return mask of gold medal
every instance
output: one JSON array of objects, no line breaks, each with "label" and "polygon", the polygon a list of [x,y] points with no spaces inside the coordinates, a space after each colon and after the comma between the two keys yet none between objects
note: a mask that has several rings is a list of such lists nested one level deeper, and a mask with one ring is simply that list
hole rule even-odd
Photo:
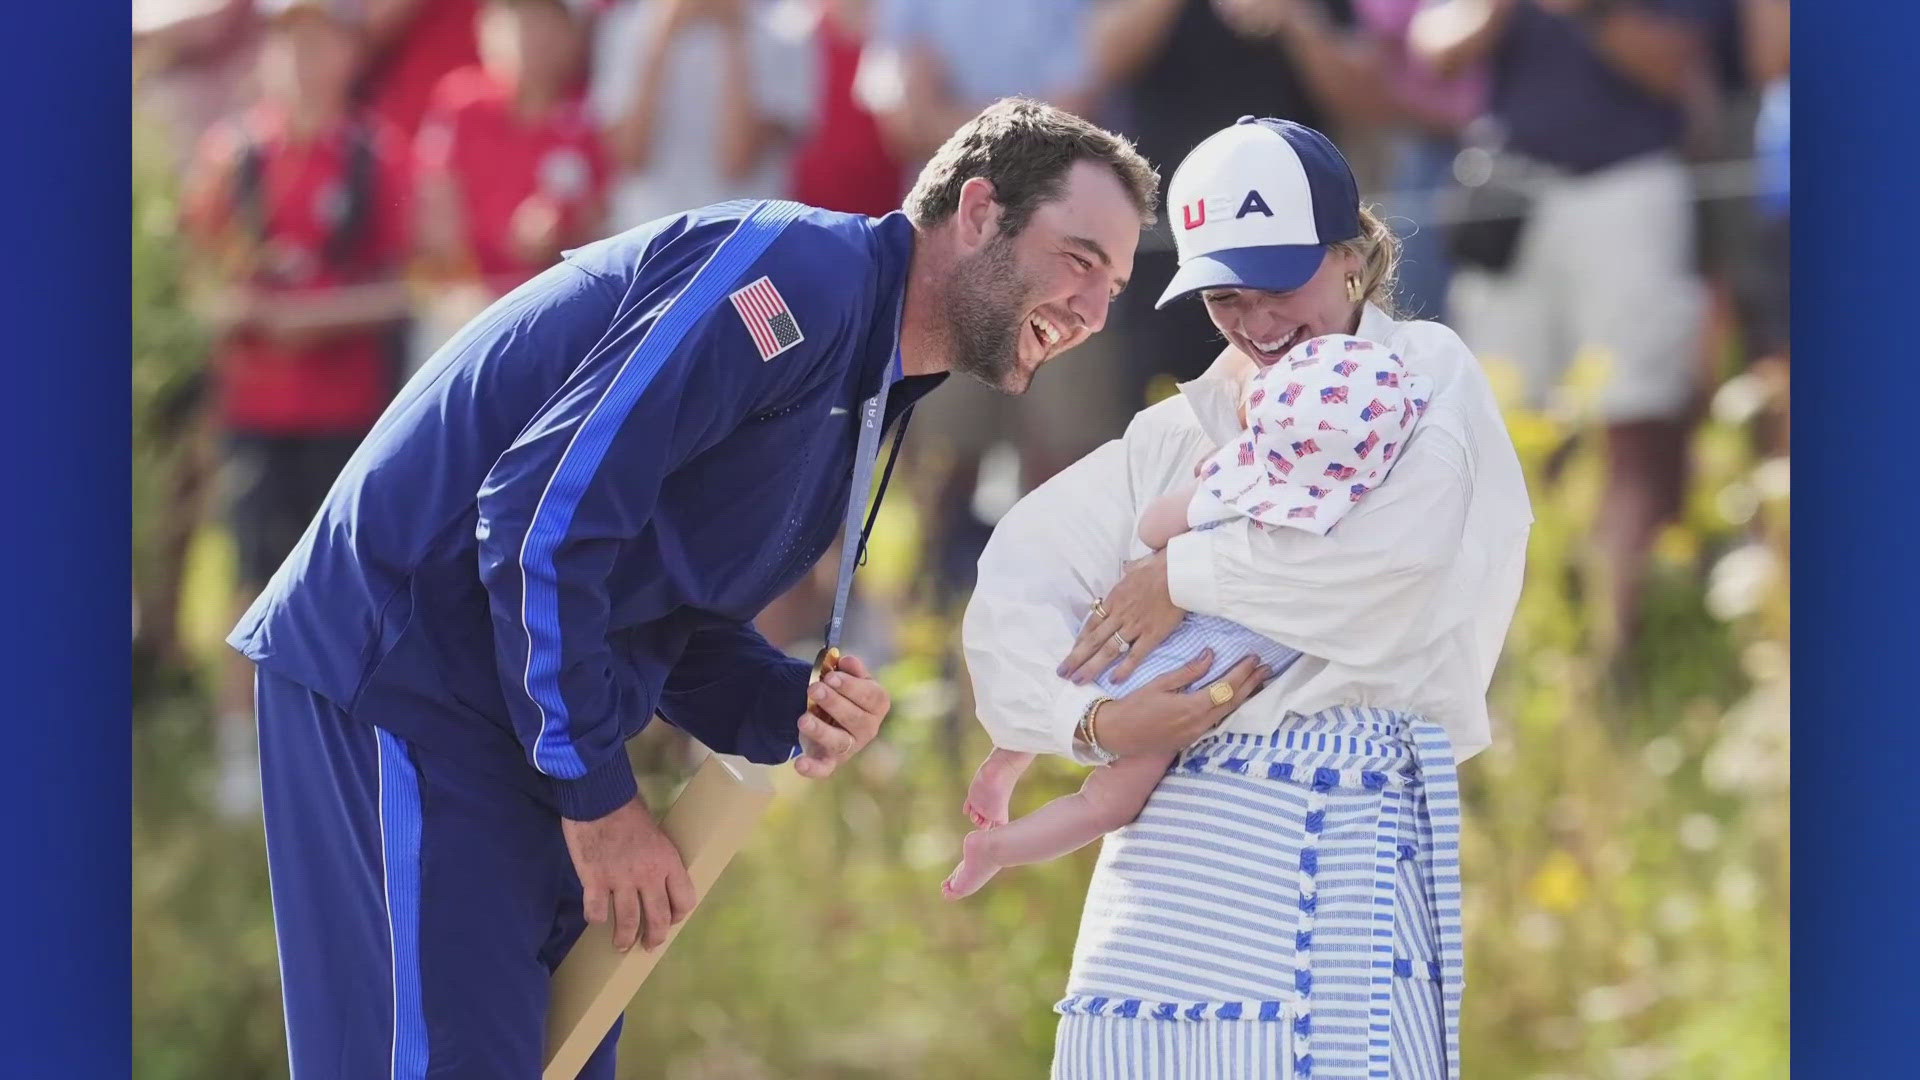
[{"label": "gold medal", "polygon": [[[828,646],[822,649],[815,661],[809,683],[809,687],[818,682],[826,675],[837,670],[842,654],[837,647]],[[837,725],[836,721],[816,703],[809,699],[808,709],[811,714],[828,723]]]}]

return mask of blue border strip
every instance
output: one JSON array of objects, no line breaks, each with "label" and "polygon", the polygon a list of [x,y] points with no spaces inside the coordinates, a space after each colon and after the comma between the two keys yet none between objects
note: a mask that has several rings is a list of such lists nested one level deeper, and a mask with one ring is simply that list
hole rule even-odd
[{"label": "blue border strip", "polygon": [[0,395],[0,460],[8,464],[0,545],[8,592],[0,627],[0,671],[6,686],[6,780],[0,784],[0,911],[14,931],[0,976],[0,1071],[12,1076],[127,1076],[131,1060],[130,673],[128,662],[131,533],[128,242],[131,234],[127,8],[109,4],[32,4],[8,10],[8,33],[18,46],[0,68],[0,99],[7,103],[10,142],[21,154],[0,176],[7,212],[0,216],[0,257],[4,257],[4,395]]},{"label": "blue border strip", "polygon": [[424,1080],[429,1066],[429,1042],[425,1015],[420,945],[422,805],[418,774],[405,742],[382,728],[375,728],[379,742],[382,859],[391,951],[393,999],[393,1036],[390,1075],[393,1080]]},{"label": "blue border strip", "polygon": [[1833,1],[1802,7],[1794,37],[1794,285],[1798,442],[1795,475],[1793,716],[1792,1063],[1795,1078],[1891,1076],[1911,1073],[1914,1059],[1911,974],[1920,958],[1912,917],[1920,887],[1909,772],[1920,751],[1911,684],[1919,649],[1920,574],[1914,566],[1920,502],[1914,495],[1912,389],[1920,358],[1907,342],[1915,308],[1916,190],[1920,153],[1911,106],[1920,14],[1916,5]]},{"label": "blue border strip", "polygon": [[524,582],[523,619],[529,641],[525,689],[543,715],[540,733],[536,736],[533,759],[540,771],[562,779],[578,779],[588,771],[572,741],[568,713],[560,685],[563,643],[554,555],[567,536],[580,502],[632,408],[689,333],[805,207],[790,202],[762,202],[720,244],[674,300],[617,373],[560,458],[533,517],[519,560]]}]

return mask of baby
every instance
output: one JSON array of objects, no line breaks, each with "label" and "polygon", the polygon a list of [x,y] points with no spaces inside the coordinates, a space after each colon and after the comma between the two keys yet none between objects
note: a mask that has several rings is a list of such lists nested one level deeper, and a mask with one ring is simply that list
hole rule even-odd
[{"label": "baby", "polygon": [[[1422,378],[1406,371],[1399,357],[1374,343],[1340,334],[1310,340],[1248,380],[1239,406],[1243,433],[1195,467],[1195,480],[1151,501],[1140,516],[1137,538],[1149,549],[1161,550],[1175,534],[1249,517],[1261,528],[1298,528],[1324,535],[1352,505],[1385,480],[1427,404]],[[1174,755],[1133,755],[1092,771],[1080,790],[1009,823],[1010,792],[1035,755],[996,748],[977,770],[964,809],[978,830],[964,838],[962,861],[942,886],[950,900],[967,896],[985,884],[1000,868],[1056,858],[1136,819]],[[1106,697],[1118,699],[1211,650],[1215,665],[1195,686],[1217,679],[1246,654],[1277,675],[1302,654],[1236,623],[1218,617],[1189,614],[1124,682],[1104,673],[1095,683]]]}]

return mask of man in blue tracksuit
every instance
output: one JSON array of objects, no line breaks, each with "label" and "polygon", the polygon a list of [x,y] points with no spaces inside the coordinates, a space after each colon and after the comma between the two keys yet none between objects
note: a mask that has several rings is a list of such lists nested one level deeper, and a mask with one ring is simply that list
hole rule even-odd
[{"label": "man in blue tracksuit", "polygon": [[[611,922],[615,944],[653,946],[696,902],[679,856],[639,798],[623,745],[657,713],[714,749],[824,777],[876,734],[889,698],[855,656],[810,693],[835,724],[807,715],[809,667],[768,645],[750,620],[813,565],[844,525],[862,404],[886,384],[889,423],[956,369],[1018,394],[1039,366],[1098,331],[1151,213],[1158,179],[1125,141],[1048,106],[1010,100],[976,116],[928,164],[902,212],[873,220],[778,202],[722,204],[666,218],[580,250],[484,312],[415,376],[341,474],[313,526],[229,639],[256,663],[267,837],[294,1077],[532,1077],[540,1072],[548,976],[587,922]],[[586,1074],[612,1076],[612,1036]]]}]

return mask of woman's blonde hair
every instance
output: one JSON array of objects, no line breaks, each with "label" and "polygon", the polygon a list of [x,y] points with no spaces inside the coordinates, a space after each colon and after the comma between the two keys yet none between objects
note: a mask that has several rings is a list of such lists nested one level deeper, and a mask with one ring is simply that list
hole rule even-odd
[{"label": "woman's blonde hair", "polygon": [[1363,300],[1372,302],[1390,314],[1396,314],[1392,300],[1401,255],[1400,242],[1374,207],[1363,204],[1360,209],[1361,232],[1358,237],[1331,245],[1332,249],[1352,254],[1363,265],[1360,274]]}]

